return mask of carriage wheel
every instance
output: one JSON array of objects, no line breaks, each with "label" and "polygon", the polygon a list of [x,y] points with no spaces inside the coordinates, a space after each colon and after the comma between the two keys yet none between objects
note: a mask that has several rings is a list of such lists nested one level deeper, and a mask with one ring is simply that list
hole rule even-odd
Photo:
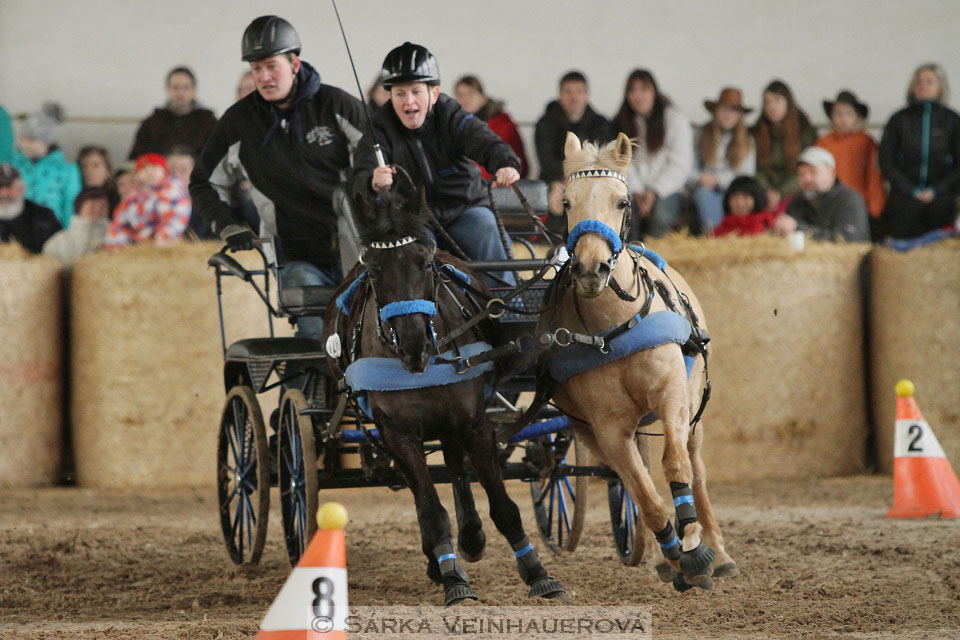
[{"label": "carriage wheel", "polygon": [[284,394],[281,402],[278,441],[278,471],[283,527],[288,556],[291,566],[295,566],[317,528],[316,515],[318,504],[317,455],[311,417],[300,414],[308,406],[302,391],[289,388]]},{"label": "carriage wheel", "polygon": [[266,538],[269,510],[270,477],[269,449],[262,414],[253,389],[247,386],[236,386],[231,389],[227,396],[220,424],[217,456],[219,505],[221,526],[228,553],[235,564],[254,565],[259,562]]},{"label": "carriage wheel", "polygon": [[[556,476],[534,481],[530,484],[536,522],[542,540],[556,553],[574,551],[578,545],[583,529],[587,506],[588,478],[584,476],[571,477],[563,476]],[[585,446],[572,431],[568,430],[557,435],[561,438],[568,438],[572,440],[561,462],[571,466],[587,465],[587,451]],[[557,436],[551,434],[547,437],[549,442],[554,442]]]},{"label": "carriage wheel", "polygon": [[[608,498],[614,542],[621,562],[628,566],[636,566],[641,562],[644,552],[644,542],[642,524],[639,514],[639,508],[619,478],[608,480]],[[644,463],[649,469],[649,460],[644,457]],[[636,441],[641,436],[634,436]],[[645,454],[641,450],[641,458]]]}]

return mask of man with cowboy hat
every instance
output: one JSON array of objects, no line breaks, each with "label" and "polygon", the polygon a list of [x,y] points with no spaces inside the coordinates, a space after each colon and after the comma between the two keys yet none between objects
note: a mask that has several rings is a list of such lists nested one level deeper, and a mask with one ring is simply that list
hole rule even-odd
[{"label": "man with cowboy hat", "polygon": [[694,181],[692,198],[697,211],[702,233],[707,234],[720,223],[724,215],[723,204],[724,193],[736,176],[741,175],[754,176],[756,168],[756,150],[743,117],[753,109],[743,106],[742,91],[733,87],[726,87],[721,92],[717,101],[705,100],[703,105],[712,114],[713,118],[700,129],[695,145]]},{"label": "man with cowboy hat", "polygon": [[878,160],[878,144],[862,129],[869,113],[868,106],[858,100],[855,94],[848,90],[842,90],[834,101],[823,100],[823,108],[832,125],[832,130],[817,141],[816,145],[829,150],[835,159],[837,178],[843,183],[860,193],[866,202],[872,223],[878,218],[883,210],[886,198]]}]

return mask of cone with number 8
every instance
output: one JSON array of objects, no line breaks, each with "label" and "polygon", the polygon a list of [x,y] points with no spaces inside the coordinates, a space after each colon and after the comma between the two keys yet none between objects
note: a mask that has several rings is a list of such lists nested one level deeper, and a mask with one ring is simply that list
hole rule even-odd
[{"label": "cone with number 8", "polygon": [[347,521],[346,509],[337,503],[327,503],[318,510],[317,517],[320,528],[312,539],[261,623],[257,640],[341,640],[347,638],[346,621],[348,609],[344,527]]},{"label": "cone with number 8", "polygon": [[908,380],[900,380],[896,386],[897,399],[894,446],[894,505],[887,513],[887,518],[915,518],[938,514],[946,519],[960,517],[960,483],[935,435],[921,414],[913,397],[914,385]]}]

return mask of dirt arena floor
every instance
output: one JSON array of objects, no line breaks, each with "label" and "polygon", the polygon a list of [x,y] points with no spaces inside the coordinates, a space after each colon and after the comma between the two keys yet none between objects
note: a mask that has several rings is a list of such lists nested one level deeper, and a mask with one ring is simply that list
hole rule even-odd
[{"label": "dirt arena floor", "polygon": [[[658,580],[650,562],[631,569],[620,565],[612,546],[604,485],[593,484],[585,535],[577,552],[559,557],[539,547],[547,569],[565,585],[575,604],[632,604],[652,607],[654,638],[960,638],[960,521],[890,521],[882,517],[893,493],[890,476],[716,486],[712,493],[730,552],[740,566],[740,576],[716,581],[713,591],[694,590],[682,595]],[[0,494],[0,638],[36,639],[97,638],[242,638],[255,636],[257,625],[287,576],[278,503],[274,500],[267,546],[260,568],[237,570],[226,558],[218,526],[214,496],[207,492],[123,494],[61,488]],[[347,529],[350,604],[438,604],[443,594],[425,577],[411,495],[383,489],[322,492],[321,501],[338,500],[347,506],[352,519]],[[487,557],[466,567],[484,604],[530,605],[505,542],[489,523]],[[512,483],[511,492],[520,505],[532,539],[532,512],[526,484]],[[452,495],[445,489],[442,495],[452,513]],[[477,506],[486,518],[486,503],[481,497]]]}]

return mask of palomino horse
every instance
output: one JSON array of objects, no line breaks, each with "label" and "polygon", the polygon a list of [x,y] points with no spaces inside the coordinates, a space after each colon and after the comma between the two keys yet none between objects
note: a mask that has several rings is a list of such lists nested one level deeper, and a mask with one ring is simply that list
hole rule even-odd
[{"label": "palomino horse", "polygon": [[425,231],[423,217],[426,204],[410,206],[398,193],[385,193],[375,207],[357,197],[358,224],[362,242],[361,261],[341,287],[336,305],[329,306],[325,319],[325,341],[332,371],[343,378],[354,394],[365,399],[363,408],[378,426],[384,447],[413,493],[421,532],[422,549],[428,560],[427,575],[445,587],[444,605],[477,598],[453,546],[450,519],[439,498],[425,458],[424,441],[439,440],[453,482],[459,528],[458,543],[461,558],[473,562],[482,558],[486,539],[472,495],[465,465],[467,456],[489,498],[491,519],[513,549],[521,578],[530,588],[530,597],[566,598],[561,584],[549,577],[524,531],[518,507],[505,491],[494,430],[485,418],[487,389],[491,382],[493,364],[462,370],[456,366],[466,358],[492,348],[486,341],[483,323],[453,334],[481,309],[463,285],[485,288],[481,281],[464,263],[439,250]]},{"label": "palomino horse", "polygon": [[[550,363],[551,373],[558,384],[553,393],[556,402],[569,416],[577,434],[600,459],[614,470],[640,508],[643,523],[655,534],[666,562],[657,566],[660,577],[682,591],[692,586],[711,587],[710,575],[734,575],[737,567],[728,554],[707,493],[705,468],[700,453],[705,430],[701,422],[691,430],[691,417],[699,412],[705,377],[706,329],[700,304],[683,278],[652,252],[625,243],[631,199],[625,178],[632,154],[631,142],[624,134],[602,148],[589,143],[582,146],[575,134],[567,133],[564,167],[568,182],[563,203],[567,221],[570,264],[560,276],[539,328],[564,329],[577,333],[607,336],[606,355],[593,354],[593,368],[580,356]],[[638,424],[652,412],[662,420],[664,435],[663,469],[674,498],[678,525],[676,532],[642,458],[647,443],[642,435],[634,446]],[[689,378],[684,354],[691,363]]]}]

